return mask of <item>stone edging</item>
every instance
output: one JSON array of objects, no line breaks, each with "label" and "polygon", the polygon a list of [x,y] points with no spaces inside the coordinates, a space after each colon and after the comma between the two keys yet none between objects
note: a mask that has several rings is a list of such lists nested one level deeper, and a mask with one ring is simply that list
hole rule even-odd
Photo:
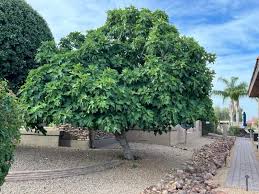
[{"label": "stone edging", "polygon": [[217,191],[216,189],[219,185],[213,182],[212,179],[216,174],[218,169],[224,166],[226,160],[230,153],[230,151],[234,144],[236,138],[229,138],[229,137],[225,139],[221,138],[217,138],[212,144],[205,145],[200,149],[194,152],[193,156],[191,161],[185,163],[185,168],[182,170],[177,170],[172,173],[170,173],[161,180],[161,182],[156,185],[151,186],[145,189],[141,194],[197,194],[195,193],[204,194],[221,194],[225,193],[221,191]]}]

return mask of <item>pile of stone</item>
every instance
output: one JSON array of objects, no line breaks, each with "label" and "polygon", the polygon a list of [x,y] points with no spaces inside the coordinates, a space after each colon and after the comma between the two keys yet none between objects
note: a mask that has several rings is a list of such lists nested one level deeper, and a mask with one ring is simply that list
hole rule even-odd
[{"label": "pile of stone", "polygon": [[191,161],[185,163],[184,166],[185,166],[184,170],[175,170],[167,175],[159,184],[146,188],[141,194],[194,194],[198,193],[203,194],[225,194],[221,191],[216,191],[216,189],[219,185],[213,182],[212,179],[216,174],[216,170],[224,166],[227,158],[234,143],[235,139],[233,138],[221,139],[223,138],[218,138],[212,143],[208,145],[204,145],[200,150],[194,152],[193,156]]},{"label": "pile of stone", "polygon": [[57,128],[61,131],[62,131],[62,139],[77,140],[85,140],[89,139],[89,130],[85,129],[86,128],[72,127],[71,125],[67,124],[63,125],[61,125]]},{"label": "pile of stone", "polygon": [[[85,128],[75,127],[73,127],[69,124],[63,124],[65,125],[61,125],[57,128],[61,131],[62,131],[62,139],[77,140],[88,140],[89,138],[89,130]],[[113,134],[105,132],[98,130],[97,129],[94,133],[95,139],[102,139],[110,137],[114,136],[113,135]]]},{"label": "pile of stone", "polygon": [[103,139],[110,138],[114,137],[114,134],[106,132],[100,130],[96,130],[95,133],[95,139],[98,140]]}]

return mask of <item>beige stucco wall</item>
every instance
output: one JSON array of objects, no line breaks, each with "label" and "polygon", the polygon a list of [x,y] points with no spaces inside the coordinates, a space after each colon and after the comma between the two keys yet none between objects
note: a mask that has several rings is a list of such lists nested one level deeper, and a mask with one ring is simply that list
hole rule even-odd
[{"label": "beige stucco wall", "polygon": [[51,128],[47,128],[48,131],[46,136],[40,133],[31,132],[27,131],[24,129],[20,129],[21,134],[21,138],[20,143],[19,145],[24,146],[49,147],[58,147],[59,145],[59,131]]},{"label": "beige stucco wall", "polygon": [[47,132],[46,136],[40,133],[36,133],[31,131],[27,131],[24,129],[20,129],[21,134],[21,138],[20,143],[19,145],[23,146],[40,147],[55,147],[62,146],[69,147],[82,150],[86,150],[89,149],[89,141],[71,140],[60,140],[59,135],[60,137],[60,132],[57,128],[47,127],[45,128],[47,131]]},{"label": "beige stucco wall", "polygon": [[145,143],[154,144],[170,146],[170,137],[169,133],[165,133],[161,135],[158,134],[156,135],[155,136],[153,131],[149,132],[147,131],[131,130],[133,131],[128,131],[126,136],[128,141],[130,142]]},{"label": "beige stucco wall", "polygon": [[176,145],[182,143],[186,142],[185,141],[185,129],[184,129],[179,125],[178,125],[173,128],[175,129],[170,132],[170,146]]},{"label": "beige stucco wall", "polygon": [[184,144],[185,142],[185,137],[186,135],[186,140],[187,144],[191,141],[195,141],[200,138],[201,138],[202,134],[202,125],[201,121],[196,121],[194,127],[187,130],[187,134],[185,130],[179,125],[176,126],[174,131],[171,131],[170,136],[171,137],[170,141],[170,145],[173,146],[179,144]]},{"label": "beige stucco wall", "polygon": [[[147,143],[154,144],[170,146],[172,146],[185,143],[185,136],[186,134],[185,129],[183,129],[180,125],[176,125],[170,132],[166,133],[161,134],[163,135],[156,134],[155,136],[153,132],[135,130],[129,131],[127,133],[127,138],[129,142]],[[202,125],[200,121],[196,121],[195,126],[194,128],[191,128],[187,130],[187,144],[188,142],[189,141],[193,141],[198,139],[201,138],[202,134]]]},{"label": "beige stucco wall", "polygon": [[[49,147],[68,146],[73,148],[82,149],[88,149],[89,144],[88,141],[68,140],[62,140],[62,143],[59,139],[60,132],[55,128],[47,128],[47,134],[45,137],[44,135],[32,132],[28,132],[21,128],[21,138],[20,145],[29,146]],[[152,131],[151,132],[138,130],[128,131],[127,134],[127,138],[129,142],[134,142],[154,144],[169,146],[173,146],[179,144],[183,144],[185,141],[185,130],[180,125],[176,125],[170,132],[166,133],[154,135]],[[194,128],[188,129],[187,134],[187,143],[190,141],[196,140],[201,137],[202,133],[202,125],[200,121],[197,121]]]}]

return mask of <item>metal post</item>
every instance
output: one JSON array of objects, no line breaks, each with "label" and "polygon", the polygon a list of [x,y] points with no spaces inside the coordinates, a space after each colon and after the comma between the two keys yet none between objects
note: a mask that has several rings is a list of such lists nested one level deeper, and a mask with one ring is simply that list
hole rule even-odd
[{"label": "metal post", "polygon": [[248,191],[248,180],[249,176],[247,175],[245,176],[246,180],[246,191]]}]

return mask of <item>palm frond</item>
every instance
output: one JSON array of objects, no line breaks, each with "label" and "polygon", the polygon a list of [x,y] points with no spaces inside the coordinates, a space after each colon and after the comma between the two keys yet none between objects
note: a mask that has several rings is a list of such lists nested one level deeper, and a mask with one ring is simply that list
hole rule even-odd
[{"label": "palm frond", "polygon": [[237,82],[239,78],[237,77],[232,76],[230,79],[230,86],[234,88],[235,87]]},{"label": "palm frond", "polygon": [[225,94],[225,91],[218,90],[214,90],[212,93],[215,95],[222,96],[226,95]]},{"label": "palm frond", "polygon": [[229,97],[227,93],[224,91],[218,90],[214,90],[212,93],[215,95],[223,97],[223,101],[224,103],[225,99]]},{"label": "palm frond", "polygon": [[231,83],[225,78],[221,77],[220,78],[219,76],[218,81],[220,81],[226,85],[227,86]]},{"label": "palm frond", "polygon": [[229,80],[225,78],[220,77],[218,80],[225,84],[225,89],[221,91],[219,90],[214,91],[213,94],[224,97],[223,98],[223,102],[226,98],[229,98],[235,101],[239,100],[239,98],[247,95],[247,83],[243,82],[237,84],[239,78],[237,77],[232,76]]}]

